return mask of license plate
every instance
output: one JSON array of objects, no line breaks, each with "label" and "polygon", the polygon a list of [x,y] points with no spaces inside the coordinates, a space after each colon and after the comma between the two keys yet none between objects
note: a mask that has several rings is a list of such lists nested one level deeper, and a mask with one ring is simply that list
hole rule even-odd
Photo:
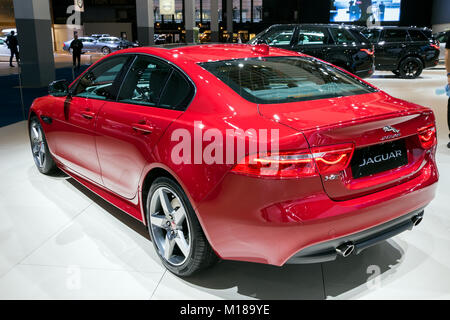
[{"label": "license plate", "polygon": [[407,164],[408,160],[405,141],[403,139],[391,142],[372,146],[355,150],[355,151],[350,165],[354,179],[364,177],[400,167]]}]

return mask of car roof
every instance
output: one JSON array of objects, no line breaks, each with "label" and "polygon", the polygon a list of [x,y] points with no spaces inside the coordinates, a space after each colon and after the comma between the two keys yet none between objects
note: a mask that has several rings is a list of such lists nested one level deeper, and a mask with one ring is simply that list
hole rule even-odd
[{"label": "car roof", "polygon": [[144,53],[159,56],[166,59],[170,57],[170,61],[174,57],[178,60],[188,60],[195,63],[238,59],[264,57],[291,56],[306,56],[304,55],[293,51],[270,47],[268,53],[260,53],[253,51],[253,45],[245,44],[210,44],[206,45],[192,45],[172,48],[170,49],[154,47],[144,47],[121,50],[116,53]]},{"label": "car roof", "polygon": [[421,30],[423,31],[430,30],[429,28],[425,27],[417,27],[409,26],[411,27],[401,26],[376,26],[369,29],[392,29],[409,30]]},{"label": "car roof", "polygon": [[328,24],[318,24],[306,23],[302,23],[300,24],[276,24],[269,27],[270,28],[278,27],[293,26],[306,26],[325,27],[340,28],[344,27],[345,28],[358,29],[359,26],[355,25],[345,24],[332,23]]},{"label": "car roof", "polygon": [[183,55],[191,61],[200,62],[216,61],[238,59],[251,58],[261,56],[259,57],[266,56],[264,57],[275,56],[299,56],[299,54],[295,52],[268,46],[269,50],[268,54],[263,54],[257,53],[251,49],[255,46],[246,44],[215,44],[213,45],[202,45],[188,46],[170,49],[171,52]]}]

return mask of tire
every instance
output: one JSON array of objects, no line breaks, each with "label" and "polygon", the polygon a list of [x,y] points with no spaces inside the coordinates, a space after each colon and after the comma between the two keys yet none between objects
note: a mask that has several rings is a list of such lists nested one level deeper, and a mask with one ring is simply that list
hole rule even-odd
[{"label": "tire", "polygon": [[186,277],[215,264],[219,260],[205,236],[198,220],[195,212],[182,188],[175,182],[171,179],[165,177],[161,177],[156,179],[150,188],[147,198],[146,206],[147,226],[155,249],[164,266],[170,271],[180,277]]},{"label": "tire", "polygon": [[393,70],[393,72],[392,70],[393,74],[397,76],[398,78],[400,75],[400,74],[399,70]]},{"label": "tire", "polygon": [[399,76],[404,79],[413,79],[419,77],[423,70],[423,64],[422,62],[419,58],[415,57],[408,57],[401,61],[401,62],[399,66]]},{"label": "tire", "polygon": [[32,153],[35,164],[37,168],[42,174],[49,175],[58,171],[58,169],[55,163],[49,150],[48,146],[42,126],[37,117],[33,116],[30,120],[29,125],[29,134],[31,146]]},{"label": "tire", "polygon": [[101,51],[104,55],[107,55],[111,53],[111,49],[110,48],[105,46],[105,47],[102,48]]}]

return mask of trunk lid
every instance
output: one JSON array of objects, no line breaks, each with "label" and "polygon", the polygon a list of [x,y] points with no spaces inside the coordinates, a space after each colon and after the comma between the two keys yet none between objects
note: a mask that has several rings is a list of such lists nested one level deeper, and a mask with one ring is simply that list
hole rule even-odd
[{"label": "trunk lid", "polygon": [[[424,166],[430,155],[421,146],[417,129],[434,123],[434,115],[429,109],[391,97],[383,92],[347,97],[274,105],[259,105],[260,114],[282,123],[303,133],[311,148],[338,144],[351,143],[356,147],[351,164],[342,172],[331,175],[321,176],[325,192],[334,200],[346,200],[381,190],[406,181],[420,174],[420,169]],[[369,162],[368,168],[372,168],[373,159],[381,160],[373,172],[357,172]]]}]

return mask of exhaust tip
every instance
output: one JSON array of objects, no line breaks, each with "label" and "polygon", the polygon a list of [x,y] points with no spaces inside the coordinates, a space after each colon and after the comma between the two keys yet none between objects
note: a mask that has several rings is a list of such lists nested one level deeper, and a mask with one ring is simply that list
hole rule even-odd
[{"label": "exhaust tip", "polygon": [[416,215],[418,216],[414,216],[412,219],[413,225],[415,226],[419,225],[422,221],[423,220],[423,216],[421,215]]},{"label": "exhaust tip", "polygon": [[352,254],[355,248],[354,244],[350,242],[349,242],[341,245],[336,248],[336,253],[341,256],[343,257],[347,257],[351,254]]}]

